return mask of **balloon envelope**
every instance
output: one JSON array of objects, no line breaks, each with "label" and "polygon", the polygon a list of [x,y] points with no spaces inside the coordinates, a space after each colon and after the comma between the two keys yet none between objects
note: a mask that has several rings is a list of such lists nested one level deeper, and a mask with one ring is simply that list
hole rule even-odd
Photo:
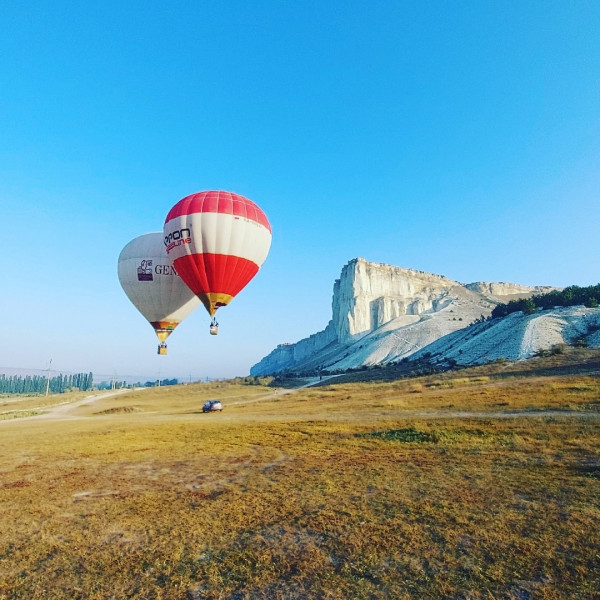
[{"label": "balloon envelope", "polygon": [[151,324],[161,342],[165,340],[180,322],[188,316],[200,303],[198,299],[179,276],[167,257],[162,233],[156,232],[139,236],[127,244],[121,252],[118,261],[118,275],[121,286],[130,300],[139,311]]},{"label": "balloon envelope", "polygon": [[164,228],[164,243],[169,258],[179,274],[193,292],[200,298],[210,315],[214,315],[219,307],[228,304],[235,295],[244,288],[255,275],[266,258],[271,244],[271,227],[265,214],[255,203],[238,194],[222,191],[205,191],[187,196],[174,205],[166,217]]}]

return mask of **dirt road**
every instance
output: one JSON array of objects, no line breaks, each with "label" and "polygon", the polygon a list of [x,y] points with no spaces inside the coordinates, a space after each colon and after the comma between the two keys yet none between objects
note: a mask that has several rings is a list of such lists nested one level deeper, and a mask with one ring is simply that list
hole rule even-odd
[{"label": "dirt road", "polygon": [[0,424],[7,423],[21,422],[25,420],[61,420],[82,418],[71,414],[73,410],[85,404],[89,405],[102,399],[123,394],[129,392],[129,389],[123,389],[113,390],[104,392],[100,392],[87,396],[80,400],[73,402],[62,403],[49,408],[44,408],[42,413],[34,415],[9,419],[0,419]]}]

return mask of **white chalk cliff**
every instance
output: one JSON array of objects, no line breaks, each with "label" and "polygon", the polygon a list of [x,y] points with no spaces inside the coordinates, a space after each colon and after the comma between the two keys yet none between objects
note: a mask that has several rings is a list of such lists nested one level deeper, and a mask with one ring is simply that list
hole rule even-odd
[{"label": "white chalk cliff", "polygon": [[[357,257],[343,267],[340,278],[334,282],[331,320],[325,329],[293,344],[282,344],[250,369],[250,375],[274,374],[285,371],[301,372],[319,369],[340,370],[367,365],[391,363],[426,350],[429,345],[465,328],[474,321],[489,316],[496,303],[548,292],[556,288],[502,283],[479,282],[465,285],[443,276],[389,265],[369,262]],[[547,342],[543,335],[535,343],[523,345],[522,355],[538,350]],[[458,362],[465,362],[470,355],[461,353],[456,348],[453,357]],[[481,353],[473,362],[486,362],[485,353]],[[561,337],[560,333],[551,335],[553,344]],[[584,309],[588,311],[597,311],[600,323],[600,309]]]}]

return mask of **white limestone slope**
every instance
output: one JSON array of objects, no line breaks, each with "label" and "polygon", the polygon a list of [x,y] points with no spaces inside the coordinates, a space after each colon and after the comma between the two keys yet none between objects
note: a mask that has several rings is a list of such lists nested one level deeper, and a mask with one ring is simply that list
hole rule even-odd
[{"label": "white limestone slope", "polygon": [[[496,303],[550,291],[555,288],[525,286],[517,284],[480,282],[465,285],[440,275],[371,262],[357,257],[344,266],[340,277],[334,284],[332,304],[332,319],[324,330],[293,344],[282,344],[250,369],[252,375],[272,374],[284,371],[298,371],[318,369],[341,370],[360,366],[391,363],[410,356],[416,357],[428,352],[466,364],[476,364],[500,357],[517,358],[528,356],[542,348],[589,333],[593,345],[594,309],[572,309],[572,314],[562,311],[526,318],[520,313],[498,320],[467,326],[477,320],[488,317]],[[482,336],[475,341],[475,333]]]},{"label": "white limestone slope", "polygon": [[526,316],[521,312],[513,313],[504,318],[476,324],[440,339],[414,354],[413,358],[419,358],[428,353],[432,360],[452,360],[461,365],[481,364],[503,358],[510,360],[518,360],[532,357],[541,350],[547,350],[559,344],[572,344],[582,338],[589,347],[600,347],[600,308],[586,308],[582,306],[558,307]]}]

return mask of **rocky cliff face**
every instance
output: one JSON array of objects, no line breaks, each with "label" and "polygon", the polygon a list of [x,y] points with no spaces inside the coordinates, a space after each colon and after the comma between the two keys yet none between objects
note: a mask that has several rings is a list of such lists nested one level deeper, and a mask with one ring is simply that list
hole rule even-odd
[{"label": "rocky cliff face", "polygon": [[477,283],[464,285],[444,276],[383,264],[369,262],[357,257],[345,265],[333,288],[332,319],[324,330],[294,344],[282,344],[251,369],[251,375],[272,374],[287,370],[311,370],[316,368],[339,369],[394,361],[414,353],[443,336],[462,328],[482,316],[487,317],[497,302],[551,290],[552,288],[533,287],[507,283]]},{"label": "rocky cliff face", "polygon": [[291,369],[296,365],[302,364],[314,357],[319,355],[320,352],[329,345],[336,343],[335,332],[331,320],[326,329],[310,336],[296,343],[286,343],[278,345],[269,355],[261,360],[258,364],[253,366],[250,371],[250,375],[257,375],[272,374]]},{"label": "rocky cliff face", "polygon": [[461,284],[443,276],[382,264],[368,262],[360,257],[351,261],[343,267],[340,278],[334,284],[332,308],[333,316],[332,322],[338,341],[344,343],[356,340],[386,323],[400,316],[422,314],[439,310],[449,303],[449,292]]}]

